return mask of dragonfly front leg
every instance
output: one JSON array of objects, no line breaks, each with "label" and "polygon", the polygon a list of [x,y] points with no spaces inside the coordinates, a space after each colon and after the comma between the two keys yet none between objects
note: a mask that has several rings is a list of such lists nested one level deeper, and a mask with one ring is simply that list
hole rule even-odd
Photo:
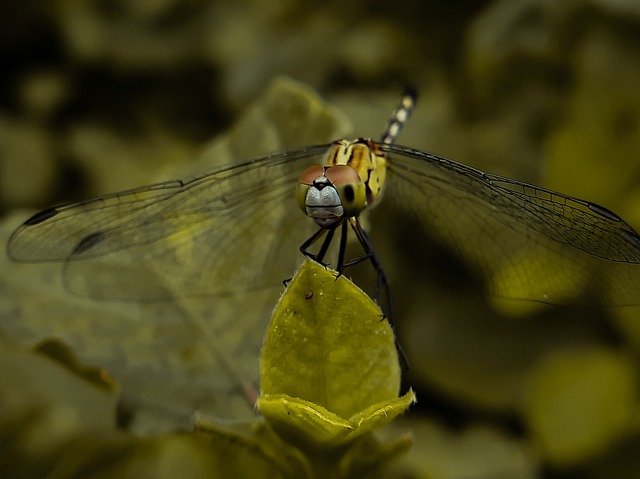
[{"label": "dragonfly front leg", "polygon": [[[335,231],[335,228],[321,228],[302,244],[299,249],[302,254],[311,259],[326,267],[328,265],[323,262],[334,235]],[[313,254],[308,250],[322,235],[326,235],[320,249],[317,254]]]}]

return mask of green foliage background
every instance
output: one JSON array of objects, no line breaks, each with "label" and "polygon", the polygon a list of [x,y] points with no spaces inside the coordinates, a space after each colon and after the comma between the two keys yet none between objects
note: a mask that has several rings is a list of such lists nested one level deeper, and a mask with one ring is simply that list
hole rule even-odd
[{"label": "green foliage background", "polygon": [[[418,108],[399,143],[449,157],[484,170],[538,184],[603,204],[640,229],[640,60],[640,9],[633,0],[424,2],[273,2],[188,0],[32,1],[1,5],[0,53],[3,64],[0,94],[0,198],[2,241],[33,209],[205,171],[216,166],[288,147],[325,142],[340,136],[378,136],[403,84],[412,83],[422,92]],[[417,391],[419,403],[398,427],[414,432],[414,448],[394,473],[433,478],[636,477],[640,474],[637,381],[640,314],[637,309],[551,308],[489,301],[460,266],[418,234],[409,222],[397,222],[373,232],[375,244],[395,288],[399,336],[413,366],[408,381]],[[228,418],[251,418],[255,414],[242,392],[252,388],[258,376],[257,358],[268,313],[278,299],[278,289],[222,307],[214,301],[168,305],[102,304],[70,296],[61,288],[57,265],[12,265],[4,258],[0,264],[0,331],[10,354],[50,337],[63,339],[84,363],[107,368],[118,382],[123,429],[153,436],[128,459],[145,458],[144,467],[158,475],[189,471],[195,478],[207,475],[217,464],[208,447],[189,437],[155,436],[177,426],[188,427],[194,409]],[[34,395],[50,398],[67,387],[47,369],[53,367],[39,356],[22,367],[3,359],[1,410],[2,437],[18,438],[0,454],[2,467],[23,456],[36,466],[59,455],[72,440],[104,456],[104,470],[123,461],[132,438],[110,422],[94,422],[64,397],[61,408],[12,409]],[[271,83],[284,74],[315,88],[332,106],[295,100],[312,94],[303,87]],[[113,414],[115,390],[102,387],[101,407]],[[397,238],[410,239],[425,259],[418,265],[412,248],[394,249]],[[98,400],[92,390],[75,396],[92,405]],[[202,320],[212,316],[226,319],[210,325]],[[40,475],[40,470],[23,470],[24,477]],[[259,320],[236,321],[249,313]]]}]

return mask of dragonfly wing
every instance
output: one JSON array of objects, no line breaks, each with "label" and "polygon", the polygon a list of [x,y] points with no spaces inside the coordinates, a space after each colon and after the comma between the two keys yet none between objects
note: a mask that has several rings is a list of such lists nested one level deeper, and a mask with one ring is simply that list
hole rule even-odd
[{"label": "dragonfly wing", "polygon": [[399,146],[386,146],[390,164],[389,191],[385,201],[390,201],[416,218],[426,232],[450,247],[485,280],[489,293],[497,296],[533,300],[557,304],[590,297],[606,304],[640,304],[640,236],[626,223],[613,213],[598,205],[506,178],[489,174],[438,156]]},{"label": "dragonfly wing", "polygon": [[271,155],[188,180],[165,183],[114,194],[85,202],[46,210],[29,219],[10,239],[8,251],[12,258],[23,261],[65,261],[65,280],[70,290],[93,298],[151,300],[180,297],[244,292],[275,284],[290,276],[301,258],[297,248],[314,228],[297,208],[293,195],[298,175],[306,165],[320,162],[327,147],[312,147],[306,149]]}]

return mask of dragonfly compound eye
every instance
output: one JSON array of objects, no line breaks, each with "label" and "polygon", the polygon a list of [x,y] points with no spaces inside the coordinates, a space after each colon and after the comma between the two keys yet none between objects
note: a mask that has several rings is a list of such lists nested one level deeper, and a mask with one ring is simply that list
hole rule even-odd
[{"label": "dragonfly compound eye", "polygon": [[305,169],[298,179],[298,183],[296,189],[296,201],[299,208],[307,215],[307,195],[310,188],[317,179],[324,176],[324,167],[316,164]]},{"label": "dragonfly compound eye", "polygon": [[350,217],[356,216],[364,210],[367,205],[366,192],[366,188],[360,177],[355,169],[349,166],[343,165],[339,165],[326,168],[325,175],[337,191],[344,209],[344,216]]}]

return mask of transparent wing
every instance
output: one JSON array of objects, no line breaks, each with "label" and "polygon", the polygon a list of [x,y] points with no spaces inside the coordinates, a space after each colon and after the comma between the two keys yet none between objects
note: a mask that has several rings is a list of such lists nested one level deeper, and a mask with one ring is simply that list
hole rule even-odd
[{"label": "transparent wing", "polygon": [[590,298],[606,304],[624,305],[640,303],[640,237],[633,228],[612,212],[598,205],[507,178],[489,174],[444,158],[401,146],[381,146],[388,153],[390,176],[384,201],[390,201],[416,219],[426,232],[455,250],[485,281],[490,294],[502,297],[526,299],[559,304],[579,298]]},{"label": "transparent wing", "polygon": [[321,162],[328,146],[318,146],[263,157],[187,180],[164,183],[118,193],[75,204],[44,210],[31,218],[12,235],[8,247],[9,256],[18,261],[64,261],[66,286],[72,291],[95,298],[149,300],[165,299],[177,296],[191,296],[245,292],[267,285],[275,285],[290,276],[301,258],[298,248],[315,227],[296,206],[293,195],[298,175],[307,165]]}]

